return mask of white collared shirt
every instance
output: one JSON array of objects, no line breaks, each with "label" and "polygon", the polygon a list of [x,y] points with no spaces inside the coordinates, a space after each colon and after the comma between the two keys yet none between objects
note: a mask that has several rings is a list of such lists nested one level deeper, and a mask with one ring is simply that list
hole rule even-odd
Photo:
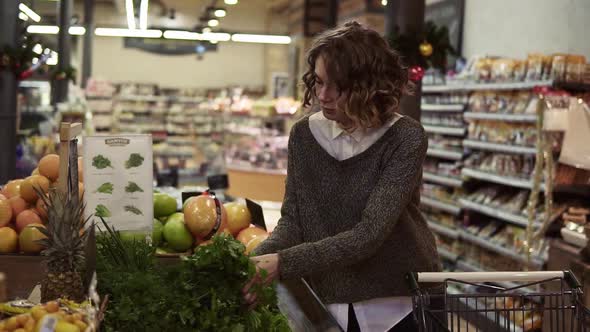
[{"label": "white collared shirt", "polygon": [[[353,157],[363,152],[379,139],[402,116],[396,113],[395,117],[383,126],[378,128],[363,130],[358,129],[351,133],[346,132],[334,121],[328,120],[321,111],[309,116],[309,127],[316,141],[332,156],[340,161]],[[412,311],[412,297],[387,297],[352,303],[361,332],[382,332],[387,331],[397,324]],[[344,303],[328,304],[328,308],[345,331],[348,324],[348,304]]]}]

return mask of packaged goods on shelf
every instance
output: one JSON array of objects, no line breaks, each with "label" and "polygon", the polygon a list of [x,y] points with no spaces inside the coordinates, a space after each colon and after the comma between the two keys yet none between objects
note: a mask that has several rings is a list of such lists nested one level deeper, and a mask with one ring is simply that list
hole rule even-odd
[{"label": "packaged goods on shelf", "polygon": [[435,148],[453,150],[458,151],[462,151],[462,139],[458,138],[449,137],[441,135],[429,135],[429,148]]},{"label": "packaged goods on shelf", "polygon": [[445,94],[427,94],[422,96],[421,100],[422,104],[446,105],[466,104],[468,101],[468,95],[464,93],[449,93]]},{"label": "packaged goods on shelf", "polygon": [[529,91],[522,91],[514,92],[510,91],[506,92],[490,91],[474,91],[469,97],[468,108],[469,112],[483,112],[496,113],[519,114],[535,114],[535,103],[532,103],[533,99],[533,94]]},{"label": "packaged goods on shelf", "polygon": [[459,178],[461,173],[460,166],[461,168],[461,162],[450,162],[442,161],[439,159],[427,158],[424,163],[423,167],[423,171],[432,173],[438,175],[453,177]]},{"label": "packaged goods on shelf", "polygon": [[509,144],[520,146],[525,146],[534,147],[537,139],[536,129],[534,124],[512,123],[493,121],[477,120],[469,123],[468,130],[468,138],[486,142]]},{"label": "packaged goods on shelf", "polygon": [[462,114],[458,113],[432,113],[428,114],[424,114],[421,118],[421,122],[426,125],[441,126],[455,127],[459,127],[463,126],[463,118]]},{"label": "packaged goods on shelf", "polygon": [[507,154],[503,154],[480,152],[475,152],[466,159],[464,163],[465,167],[471,168],[499,175],[515,177],[527,179],[531,178],[534,165],[534,156],[528,155]]}]

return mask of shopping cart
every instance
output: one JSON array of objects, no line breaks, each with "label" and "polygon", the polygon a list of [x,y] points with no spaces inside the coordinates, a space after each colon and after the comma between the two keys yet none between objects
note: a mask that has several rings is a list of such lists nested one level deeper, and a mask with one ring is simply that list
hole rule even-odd
[{"label": "shopping cart", "polygon": [[[583,294],[580,284],[570,271],[541,271],[539,272],[435,272],[413,273],[407,276],[413,293],[413,314],[418,324],[420,332],[429,331],[484,331],[512,331],[516,332],[543,331],[559,332],[564,331],[590,331],[590,312],[583,304]],[[419,286],[428,283],[440,283],[442,287],[425,288]]]}]

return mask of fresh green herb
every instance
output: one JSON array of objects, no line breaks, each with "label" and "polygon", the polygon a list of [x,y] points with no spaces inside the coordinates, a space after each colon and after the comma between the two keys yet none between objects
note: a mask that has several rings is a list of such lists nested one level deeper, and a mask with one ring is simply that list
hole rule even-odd
[{"label": "fresh green herb", "polygon": [[132,205],[127,205],[124,207],[125,211],[130,212],[136,215],[143,215],[142,211],[140,210],[136,207]]},{"label": "fresh green herb", "polygon": [[135,167],[138,167],[142,165],[145,158],[138,153],[132,153],[127,161],[126,160],[125,166],[127,169]]},{"label": "fresh green herb", "polygon": [[214,237],[211,245],[196,248],[195,255],[187,257],[175,265],[157,264],[154,258],[154,249],[144,242],[133,239],[122,239],[119,233],[108,227],[103,221],[109,232],[103,232],[97,240],[97,274],[100,275],[99,294],[109,294],[109,301],[101,327],[105,331],[152,331],[156,332],[169,331],[198,331],[249,332],[266,331],[277,332],[290,331],[287,320],[277,309],[276,294],[272,286],[260,286],[254,289],[258,296],[259,304],[255,310],[248,310],[243,302],[241,289],[246,282],[256,274],[256,268],[243,253],[244,246],[232,238],[224,235]]},{"label": "fresh green herb", "polygon": [[128,193],[143,192],[145,191],[134,182],[130,181],[129,180],[127,187],[126,185],[125,191]]},{"label": "fresh green herb", "polygon": [[102,155],[99,154],[93,158],[93,162],[92,164],[95,168],[100,169],[104,169],[108,167],[113,168],[110,160]]},{"label": "fresh green herb", "polygon": [[102,218],[107,218],[112,216],[111,211],[105,206],[101,204],[98,204],[95,209],[95,216]]},{"label": "fresh green herb", "polygon": [[114,187],[112,183],[108,182],[107,183],[103,183],[95,192],[106,194],[112,194],[114,189]]}]

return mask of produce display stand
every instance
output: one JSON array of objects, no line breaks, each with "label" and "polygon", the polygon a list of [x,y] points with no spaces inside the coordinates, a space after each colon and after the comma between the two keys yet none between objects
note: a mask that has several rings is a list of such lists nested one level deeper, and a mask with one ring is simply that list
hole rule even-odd
[{"label": "produce display stand", "polygon": [[226,193],[236,197],[247,197],[254,200],[279,202],[283,202],[286,176],[286,170],[270,170],[257,168],[247,167],[228,166],[227,170],[230,186]]}]

